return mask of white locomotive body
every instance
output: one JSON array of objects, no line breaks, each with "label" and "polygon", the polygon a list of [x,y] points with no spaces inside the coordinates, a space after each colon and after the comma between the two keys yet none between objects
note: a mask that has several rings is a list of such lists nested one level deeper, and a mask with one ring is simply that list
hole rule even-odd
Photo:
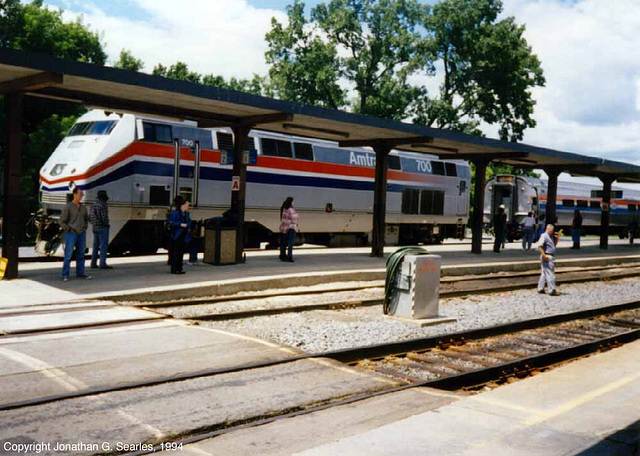
[{"label": "white locomotive body", "polygon": [[[93,110],[82,116],[40,170],[42,207],[47,215],[56,218],[69,197],[70,189],[74,184],[85,190],[85,203],[94,200],[98,190],[106,190],[110,197],[109,206],[111,222],[110,249],[111,253],[150,253],[162,246],[165,222],[173,195],[180,194],[197,203],[191,210],[193,220],[201,220],[221,215],[229,206],[231,197],[232,165],[225,162],[234,143],[230,129],[201,129],[189,124]],[[246,199],[247,245],[255,247],[262,241],[270,241],[278,231],[280,205],[287,196],[293,196],[306,242],[330,245],[362,245],[371,229],[372,223],[375,153],[365,148],[339,148],[335,142],[296,137],[255,130],[250,133],[249,148],[257,152],[256,163],[248,165]],[[390,241],[404,243],[441,240],[445,237],[462,237],[468,220],[470,176],[469,165],[462,161],[444,161],[421,154],[395,151],[390,154],[387,205],[387,235]],[[198,175],[194,172],[198,152],[200,167]],[[173,178],[179,168],[179,179]]]}]

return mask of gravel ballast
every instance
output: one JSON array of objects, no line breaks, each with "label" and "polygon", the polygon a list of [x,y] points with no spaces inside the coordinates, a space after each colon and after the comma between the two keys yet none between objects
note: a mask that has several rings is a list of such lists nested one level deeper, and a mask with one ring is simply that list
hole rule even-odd
[{"label": "gravel ballast", "polygon": [[[560,288],[562,295],[554,297],[537,293],[535,289],[520,290],[486,295],[440,299],[440,316],[457,318],[455,322],[420,328],[414,324],[383,316],[382,306],[364,307],[342,310],[323,310],[259,317],[228,321],[200,322],[202,326],[231,331],[283,344],[308,352],[316,352],[350,348],[444,334],[504,324],[511,322],[607,306],[640,299],[640,280],[634,278],[622,280],[580,283],[565,285]],[[300,296],[296,300],[303,301],[306,297]]]}]

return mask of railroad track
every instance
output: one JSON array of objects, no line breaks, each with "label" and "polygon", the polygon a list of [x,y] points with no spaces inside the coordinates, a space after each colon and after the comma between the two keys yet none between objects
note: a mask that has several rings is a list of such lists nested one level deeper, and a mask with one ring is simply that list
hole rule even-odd
[{"label": "railroad track", "polygon": [[[315,286],[304,289],[258,292],[244,295],[208,297],[189,300],[178,300],[155,302],[127,303],[130,305],[169,315],[176,315],[180,318],[198,321],[221,321],[317,310],[335,310],[358,307],[374,306],[382,304],[384,293],[384,281],[374,281],[359,285],[346,284],[319,291]],[[537,285],[539,274],[538,270],[503,274],[492,274],[480,276],[442,277],[440,287],[440,298],[493,293],[533,287]],[[617,279],[640,276],[640,265],[616,265],[585,268],[565,268],[557,271],[557,283],[562,284],[591,281]],[[264,299],[286,297],[304,297],[309,300],[320,299],[320,302],[285,304],[265,304]],[[335,293],[359,293],[369,290],[370,297],[355,296],[351,299],[347,296],[343,296],[338,300],[331,296]],[[190,313],[186,310],[191,306],[215,305],[210,309]]]},{"label": "railroad track", "polygon": [[[121,384],[116,387],[95,387],[52,396],[35,398],[24,401],[0,404],[0,411],[45,404],[68,399],[150,386],[283,364],[300,360],[326,358],[372,370],[405,381],[407,385],[383,391],[388,393],[408,387],[429,386],[445,389],[473,386],[499,377],[517,375],[520,371],[518,366],[530,366],[539,367],[597,351],[601,349],[640,338],[640,300],[601,308],[546,317],[445,335],[355,348],[300,355],[263,362],[226,368],[199,371],[135,382]],[[410,375],[405,372],[405,368],[419,369],[417,365],[408,365],[421,359],[424,365],[419,374]],[[526,331],[542,331],[534,336]],[[494,342],[489,338],[507,338]],[[395,368],[389,368],[385,363],[391,364]],[[542,361],[534,361],[537,356]],[[465,352],[466,345],[471,348]]]},{"label": "railroad track", "polygon": [[[404,385],[330,401],[279,415],[236,423],[228,423],[215,429],[176,440],[176,444],[188,445],[242,429],[263,425],[279,420],[311,413],[417,387],[428,387],[450,390],[478,388],[489,383],[501,384],[512,378],[522,378],[536,373],[542,369],[580,357],[640,339],[640,300],[602,308],[559,315],[441,336],[309,355],[304,358],[329,358],[373,371],[379,374],[404,381]],[[152,450],[129,453],[128,456],[139,456],[161,450],[159,445]]]},{"label": "railroad track", "polygon": [[414,384],[449,390],[482,386],[487,382],[504,381],[514,377],[525,377],[545,367],[634,340],[640,337],[640,309],[636,308],[574,320],[570,320],[474,340],[453,337],[448,341],[441,341],[433,348],[413,350],[391,355],[368,357],[352,363],[359,367]]}]

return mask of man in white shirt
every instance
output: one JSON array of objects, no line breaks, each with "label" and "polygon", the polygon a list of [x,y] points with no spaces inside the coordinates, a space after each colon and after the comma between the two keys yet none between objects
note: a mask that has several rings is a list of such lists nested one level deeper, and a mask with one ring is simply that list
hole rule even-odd
[{"label": "man in white shirt", "polygon": [[532,212],[530,211],[527,216],[523,220],[522,225],[523,223],[523,229],[522,248],[525,250],[531,250],[534,234],[535,223],[535,219]]},{"label": "man in white shirt", "polygon": [[549,294],[552,296],[560,295],[556,289],[555,266],[555,260],[556,246],[558,242],[558,235],[554,231],[554,225],[548,224],[545,231],[540,238],[538,249],[541,255],[541,265],[542,269],[538,287],[538,293],[544,294],[545,282],[550,291]]}]

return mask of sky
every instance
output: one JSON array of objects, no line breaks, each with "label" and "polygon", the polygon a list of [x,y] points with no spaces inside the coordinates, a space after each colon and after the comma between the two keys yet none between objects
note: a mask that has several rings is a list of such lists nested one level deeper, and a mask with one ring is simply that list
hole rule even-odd
[{"label": "sky", "polygon": [[[534,89],[536,127],[526,131],[523,142],[544,147],[640,164],[640,0],[503,0],[504,16],[512,16],[526,28],[524,36],[541,61],[547,82],[545,87]],[[92,0],[46,0],[45,4],[65,9],[65,19],[73,19],[80,13],[91,29],[102,33],[110,63],[116,61],[121,49],[127,49],[146,63],[144,71],[150,72],[156,63],[168,65],[182,60],[197,72],[220,74],[226,77],[249,78],[255,73],[266,74],[268,68],[264,60],[265,45],[264,38],[273,17],[283,22],[288,1],[281,0],[113,0],[104,3]],[[485,125],[484,130],[488,137],[497,137],[497,128]],[[425,81],[430,89],[438,88],[438,79]],[[306,0],[307,6],[314,6],[322,0]]]}]

